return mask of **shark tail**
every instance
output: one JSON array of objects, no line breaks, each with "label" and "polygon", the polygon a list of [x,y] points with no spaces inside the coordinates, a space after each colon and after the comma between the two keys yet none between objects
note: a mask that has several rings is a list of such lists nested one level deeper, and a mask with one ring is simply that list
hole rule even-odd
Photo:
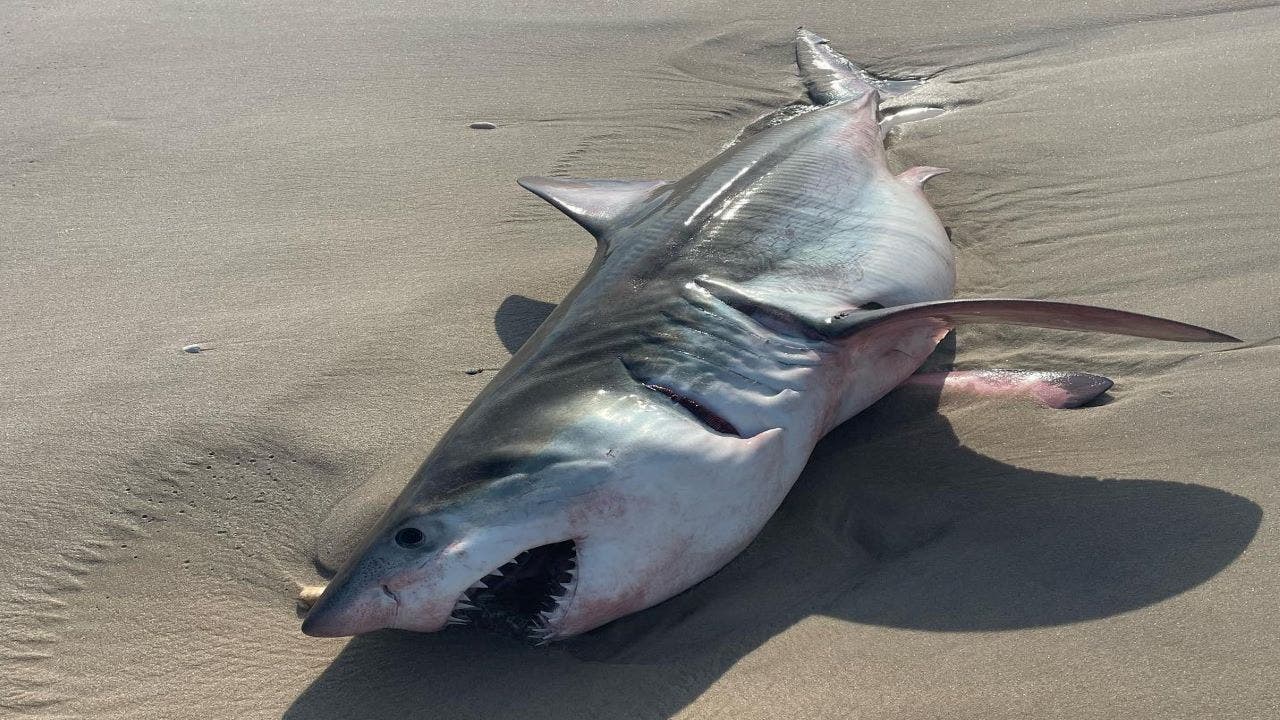
[{"label": "shark tail", "polygon": [[891,97],[904,94],[919,86],[922,81],[915,78],[889,80],[875,77],[852,62],[842,54],[831,48],[826,39],[803,27],[796,30],[795,46],[796,60],[800,76],[811,101],[817,106],[858,99],[875,92],[879,98]]},{"label": "shark tail", "polygon": [[857,99],[876,91],[862,70],[843,55],[830,47],[828,40],[802,27],[797,29],[795,43],[796,60],[801,79],[812,102],[819,105]]}]

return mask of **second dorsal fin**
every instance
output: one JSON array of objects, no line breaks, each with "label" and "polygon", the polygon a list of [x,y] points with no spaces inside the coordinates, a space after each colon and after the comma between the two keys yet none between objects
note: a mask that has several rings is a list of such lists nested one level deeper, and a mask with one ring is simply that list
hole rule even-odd
[{"label": "second dorsal fin", "polygon": [[930,178],[950,171],[945,168],[926,166],[916,166],[908,169],[897,175],[897,179],[902,182],[906,183],[915,187],[921,187]]},{"label": "second dorsal fin", "polygon": [[519,184],[548,202],[600,239],[620,217],[627,214],[669,183],[658,180],[578,179],[529,176],[517,179]]}]

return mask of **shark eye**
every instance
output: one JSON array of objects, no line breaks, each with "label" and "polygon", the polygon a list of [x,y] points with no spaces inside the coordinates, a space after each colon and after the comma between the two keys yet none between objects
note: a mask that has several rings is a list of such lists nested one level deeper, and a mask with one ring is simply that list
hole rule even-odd
[{"label": "shark eye", "polygon": [[412,527],[405,527],[397,532],[395,536],[396,543],[402,547],[407,548],[413,548],[422,544],[425,538],[424,533],[419,529]]}]

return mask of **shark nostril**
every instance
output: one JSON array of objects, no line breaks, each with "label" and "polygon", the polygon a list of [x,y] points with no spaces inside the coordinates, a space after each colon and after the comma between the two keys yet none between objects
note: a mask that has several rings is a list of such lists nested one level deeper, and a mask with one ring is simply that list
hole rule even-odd
[{"label": "shark nostril", "polygon": [[387,597],[398,602],[396,595],[386,584],[382,584],[381,587],[382,590]]}]

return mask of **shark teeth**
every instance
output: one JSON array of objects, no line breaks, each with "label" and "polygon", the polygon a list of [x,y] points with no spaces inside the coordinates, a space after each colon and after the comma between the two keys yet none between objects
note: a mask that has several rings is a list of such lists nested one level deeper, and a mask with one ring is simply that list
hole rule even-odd
[{"label": "shark teeth", "polygon": [[471,585],[458,597],[447,625],[471,625],[543,644],[557,637],[557,627],[565,617],[577,585],[577,546],[573,540],[528,549]]},{"label": "shark teeth", "polygon": [[554,637],[554,632],[549,628],[542,626],[537,626],[529,629],[527,633],[527,639],[536,645],[541,646],[548,644]]},{"label": "shark teeth", "polygon": [[529,637],[540,644],[544,644],[554,638],[556,634],[554,630],[567,613],[569,602],[572,598],[577,586],[577,577],[576,568],[571,568],[557,576],[556,580],[560,585],[559,589],[551,591],[551,598],[554,604],[550,609],[539,612],[535,622],[535,627],[530,630]]}]

